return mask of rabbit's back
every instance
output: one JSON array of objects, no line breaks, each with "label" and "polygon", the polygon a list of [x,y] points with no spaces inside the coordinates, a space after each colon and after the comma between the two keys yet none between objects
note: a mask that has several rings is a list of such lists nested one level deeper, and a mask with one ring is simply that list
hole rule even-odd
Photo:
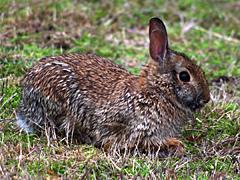
[{"label": "rabbit's back", "polygon": [[66,100],[70,100],[71,95],[80,93],[86,97],[91,98],[94,103],[101,103],[101,101],[107,100],[109,96],[113,93],[114,87],[122,81],[124,81],[129,78],[135,77],[129,73],[124,69],[108,60],[94,55],[89,54],[85,55],[75,54],[73,55],[66,55],[55,57],[44,58],[40,60],[40,62],[29,71],[22,81],[22,87],[30,86],[35,89],[42,93],[42,95],[54,101],[61,103],[66,103]]}]

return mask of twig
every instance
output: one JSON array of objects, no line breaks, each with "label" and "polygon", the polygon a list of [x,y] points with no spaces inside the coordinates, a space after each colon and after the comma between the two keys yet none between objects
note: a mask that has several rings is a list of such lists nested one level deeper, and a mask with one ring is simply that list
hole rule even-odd
[{"label": "twig", "polygon": [[214,32],[207,30],[202,27],[198,26],[193,27],[197,30],[204,32],[208,34],[224,40],[229,42],[238,43],[236,44],[240,43],[240,39],[239,41],[238,39],[223,35],[216,32]]},{"label": "twig", "polygon": [[109,159],[114,167],[119,171],[121,171],[121,168],[118,166],[117,165],[112,159],[111,157],[107,158]]},{"label": "twig", "polygon": [[175,170],[176,172],[183,168],[185,165],[192,161],[192,159],[190,159],[186,161],[178,166],[176,166]]}]

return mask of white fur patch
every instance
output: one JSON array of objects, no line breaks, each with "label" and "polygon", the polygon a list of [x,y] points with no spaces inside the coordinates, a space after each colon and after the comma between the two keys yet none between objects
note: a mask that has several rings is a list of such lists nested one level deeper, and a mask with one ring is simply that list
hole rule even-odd
[{"label": "white fur patch", "polygon": [[17,125],[27,133],[33,133],[33,128],[28,125],[27,125],[26,121],[24,117],[18,113],[16,113],[16,118],[17,122],[16,120]]}]

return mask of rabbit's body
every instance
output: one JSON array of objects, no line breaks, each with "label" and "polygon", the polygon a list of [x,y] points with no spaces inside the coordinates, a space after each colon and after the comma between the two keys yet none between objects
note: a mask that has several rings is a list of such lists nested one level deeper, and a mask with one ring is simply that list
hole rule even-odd
[{"label": "rabbit's body", "polygon": [[[141,148],[144,150],[155,150],[165,145],[174,145],[174,142],[169,142],[169,139],[177,136],[183,124],[188,121],[193,119],[193,110],[200,107],[209,100],[209,94],[207,83],[201,70],[182,54],[178,53],[169,49],[165,58],[170,60],[164,63],[159,66],[159,62],[151,60],[142,70],[140,76],[135,76],[108,60],[94,55],[78,55],[78,54],[44,58],[28,72],[22,82],[23,90],[22,102],[17,113],[17,118],[19,126],[27,131],[40,131],[49,127],[52,131],[51,132],[65,130],[67,135],[77,134],[79,139],[84,142],[106,147],[115,145],[129,149],[135,147]],[[182,84],[177,77],[178,70],[182,71],[182,66],[187,67],[189,72],[198,75],[193,77],[194,80],[199,82],[188,85],[185,89],[181,88],[186,84]],[[155,53],[150,51],[152,58]]]}]

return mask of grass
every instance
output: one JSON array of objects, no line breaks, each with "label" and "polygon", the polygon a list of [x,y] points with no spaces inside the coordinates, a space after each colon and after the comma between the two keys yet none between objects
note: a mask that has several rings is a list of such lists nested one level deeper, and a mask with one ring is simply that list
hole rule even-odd
[{"label": "grass", "polygon": [[[160,179],[170,178],[187,179],[203,179],[214,178],[240,179],[240,142],[239,138],[240,126],[240,86],[237,80],[240,75],[240,40],[239,23],[240,15],[238,11],[240,6],[239,2],[233,0],[226,2],[181,0],[177,1],[135,1],[116,0],[111,2],[105,1],[89,1],[79,3],[68,0],[52,1],[33,1],[17,0],[15,1],[0,1],[0,127],[0,176],[7,178],[54,178],[61,177],[78,179],[83,178],[97,179],[146,178],[150,177]],[[141,65],[148,61],[148,37],[147,30],[148,19],[153,16],[159,16],[165,20],[167,26],[171,47],[176,50],[184,52],[194,59],[204,69],[209,82],[221,76],[234,76],[236,80],[232,80],[227,83],[211,83],[211,91],[212,101],[200,112],[196,115],[197,119],[194,125],[187,126],[182,138],[186,151],[185,156],[180,158],[172,157],[157,159],[150,159],[144,156],[140,157],[112,157],[93,147],[87,145],[65,144],[61,141],[50,144],[45,137],[40,137],[23,133],[16,126],[14,122],[14,110],[20,101],[21,88],[19,84],[21,78],[29,67],[41,57],[74,52],[84,53],[89,52],[106,57],[123,66],[133,73],[138,75]]]}]

